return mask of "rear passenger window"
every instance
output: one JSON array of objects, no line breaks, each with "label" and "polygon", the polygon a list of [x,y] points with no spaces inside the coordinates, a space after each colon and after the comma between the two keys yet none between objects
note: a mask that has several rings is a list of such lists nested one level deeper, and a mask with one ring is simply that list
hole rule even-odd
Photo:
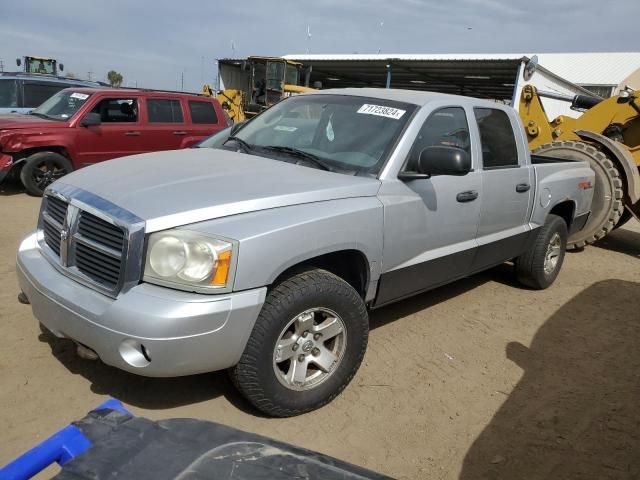
[{"label": "rear passenger window", "polygon": [[467,119],[463,108],[457,107],[448,107],[433,112],[427,119],[423,125],[413,145],[405,170],[410,171],[416,171],[418,160],[422,151],[427,147],[434,146],[447,146],[460,148],[470,154],[470,139]]},{"label": "rear passenger window", "polygon": [[489,108],[474,108],[474,112],[478,125],[480,133],[482,150],[483,168],[488,169],[495,168],[514,167],[518,166],[518,156],[514,133],[511,123],[507,114],[501,110]]},{"label": "rear passenger window", "polygon": [[218,121],[214,106],[211,102],[193,101],[189,101],[189,108],[191,116],[192,123],[199,124],[217,124]]},{"label": "rear passenger window", "polygon": [[147,99],[148,122],[153,123],[183,123],[183,114],[180,100],[160,99]]}]

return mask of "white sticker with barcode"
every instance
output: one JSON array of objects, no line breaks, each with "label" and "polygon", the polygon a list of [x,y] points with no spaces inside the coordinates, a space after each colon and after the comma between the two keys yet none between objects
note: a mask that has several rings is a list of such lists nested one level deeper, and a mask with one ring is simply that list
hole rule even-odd
[{"label": "white sticker with barcode", "polygon": [[86,100],[89,96],[90,95],[82,93],[76,92],[75,92],[70,95],[70,98],[73,98],[81,100]]},{"label": "white sticker with barcode", "polygon": [[405,110],[389,107],[377,105],[367,104],[363,104],[356,113],[373,115],[396,119],[400,119],[406,112]]}]

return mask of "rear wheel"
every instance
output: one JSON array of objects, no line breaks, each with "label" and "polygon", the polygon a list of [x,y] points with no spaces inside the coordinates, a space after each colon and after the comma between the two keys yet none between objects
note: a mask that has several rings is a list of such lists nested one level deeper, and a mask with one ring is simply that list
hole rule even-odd
[{"label": "rear wheel", "polygon": [[561,217],[549,214],[545,223],[537,232],[536,237],[529,250],[515,260],[517,278],[521,283],[535,289],[544,289],[550,286],[555,280],[561,268],[564,258],[567,241],[567,225]]},{"label": "rear wheel", "polygon": [[536,149],[533,153],[538,155],[563,158],[574,160],[588,161],[595,174],[595,180],[593,200],[589,220],[582,230],[574,234],[569,238],[567,248],[571,249],[580,248],[593,243],[608,234],[618,223],[624,211],[623,198],[623,186],[619,171],[611,160],[600,151],[590,145],[583,142],[565,141],[546,144]]},{"label": "rear wheel", "polygon": [[71,162],[63,156],[54,152],[37,152],[27,158],[25,163],[20,173],[20,178],[25,188],[30,195],[37,196],[42,196],[44,191],[47,186],[63,176],[71,172],[73,168]]}]

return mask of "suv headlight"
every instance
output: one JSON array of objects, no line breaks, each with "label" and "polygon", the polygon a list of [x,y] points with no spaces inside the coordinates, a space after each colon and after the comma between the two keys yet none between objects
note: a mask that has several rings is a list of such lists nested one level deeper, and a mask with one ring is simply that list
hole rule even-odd
[{"label": "suv headlight", "polygon": [[202,233],[184,230],[170,230],[151,234],[148,241],[144,275],[144,281],[170,287],[202,293],[222,293],[230,290],[232,286],[235,263],[237,255],[237,243],[228,239],[213,237]]}]

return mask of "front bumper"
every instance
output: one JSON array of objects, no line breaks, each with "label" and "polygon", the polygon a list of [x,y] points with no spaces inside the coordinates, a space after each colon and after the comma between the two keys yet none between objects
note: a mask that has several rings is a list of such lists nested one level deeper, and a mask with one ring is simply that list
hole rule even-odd
[{"label": "front bumper", "polygon": [[225,369],[234,365],[239,361],[266,295],[266,287],[242,292],[213,296],[178,291],[145,283],[140,284],[113,299],[64,276],[43,257],[34,232],[22,241],[17,258],[17,273],[20,286],[30,301],[35,317],[57,336],[69,338],[95,351],[104,363],[139,375],[157,377],[179,376]]},{"label": "front bumper", "polygon": [[3,181],[10,171],[13,165],[13,157],[0,152],[0,182]]}]

